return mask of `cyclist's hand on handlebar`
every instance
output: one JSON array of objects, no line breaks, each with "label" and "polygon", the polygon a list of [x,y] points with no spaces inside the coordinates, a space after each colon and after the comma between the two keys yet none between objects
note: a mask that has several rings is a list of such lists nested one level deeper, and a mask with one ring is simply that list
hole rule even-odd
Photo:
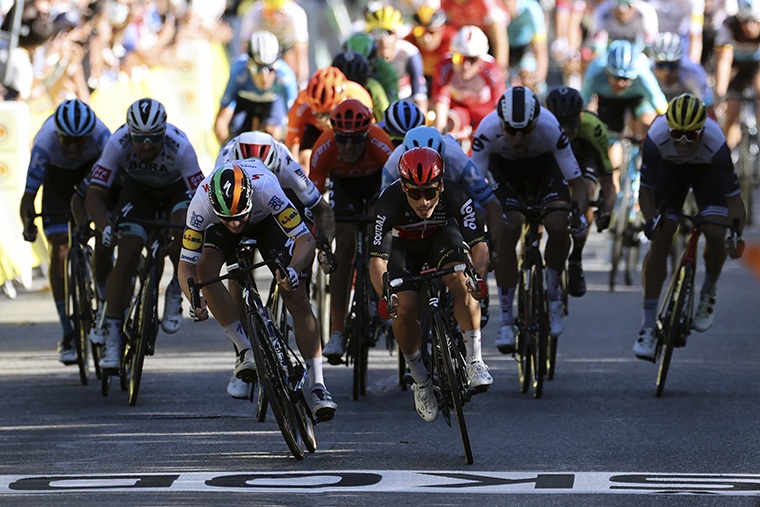
[{"label": "cyclist's hand on handlebar", "polygon": [[194,321],[198,322],[206,320],[209,318],[209,312],[207,307],[205,298],[200,297],[200,307],[194,308],[191,303],[189,312]]},{"label": "cyclist's hand on handlebar", "polygon": [[737,238],[735,243],[730,236],[727,240],[727,248],[728,254],[731,259],[737,259],[742,257],[745,248],[745,244],[744,240],[740,237]]},{"label": "cyclist's hand on handlebar", "polygon": [[286,267],[286,276],[282,277],[280,269],[276,271],[276,281],[284,290],[288,291],[292,291],[297,289],[300,282],[300,278],[299,274],[295,269],[291,267]]},{"label": "cyclist's hand on handlebar", "polygon": [[112,225],[108,224],[104,229],[101,236],[101,241],[104,247],[109,248],[114,244],[115,237],[115,233],[113,229]]},{"label": "cyclist's hand on handlebar", "polygon": [[488,295],[488,287],[486,281],[482,279],[478,278],[473,278],[467,277],[467,286],[468,290],[474,299],[480,301],[486,299]]},{"label": "cyclist's hand on handlebar", "polygon": [[596,219],[596,223],[598,232],[601,232],[605,230],[609,227],[611,218],[611,213],[607,211],[600,213]]},{"label": "cyclist's hand on handlebar", "polygon": [[572,235],[576,238],[582,238],[586,235],[588,228],[588,223],[584,215],[579,215],[574,226],[572,231]]}]

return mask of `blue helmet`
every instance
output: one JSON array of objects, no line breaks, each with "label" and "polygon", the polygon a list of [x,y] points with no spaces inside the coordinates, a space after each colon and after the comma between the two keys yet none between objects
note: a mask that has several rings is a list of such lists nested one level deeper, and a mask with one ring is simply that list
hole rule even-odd
[{"label": "blue helmet", "polygon": [[436,150],[443,158],[445,150],[445,146],[443,137],[439,131],[432,127],[424,126],[419,126],[408,131],[404,137],[403,142],[404,149],[407,151],[417,147],[428,147]]},{"label": "blue helmet", "polygon": [[424,125],[425,119],[424,115],[420,109],[415,103],[404,100],[393,102],[387,109],[384,114],[384,122],[386,130],[393,136],[401,137],[414,128]]},{"label": "blue helmet", "polygon": [[636,64],[639,54],[634,46],[631,42],[623,40],[616,40],[610,44],[607,53],[607,62],[606,71],[610,76],[626,79],[634,79],[638,77],[639,71]]},{"label": "blue helmet", "polygon": [[56,110],[54,116],[56,129],[59,135],[74,137],[82,137],[88,135],[94,128],[96,124],[96,115],[89,106],[80,100],[76,99],[70,99],[60,104]]}]

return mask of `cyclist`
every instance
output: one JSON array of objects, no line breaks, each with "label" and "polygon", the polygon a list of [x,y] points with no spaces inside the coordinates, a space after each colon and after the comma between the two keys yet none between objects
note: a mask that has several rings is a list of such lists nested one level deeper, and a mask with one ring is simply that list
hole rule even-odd
[{"label": "cyclist", "polygon": [[[585,215],[587,206],[587,192],[578,163],[571,150],[569,140],[552,113],[542,108],[535,93],[525,87],[514,87],[507,90],[499,100],[496,110],[484,118],[475,134],[472,160],[481,171],[487,175],[506,213],[495,272],[500,295],[501,327],[496,346],[503,354],[514,351],[513,304],[518,275],[516,249],[524,219],[518,209],[523,205],[540,204],[546,208],[567,207],[571,197],[578,202],[581,214]],[[544,254],[547,270],[547,295],[552,336],[559,336],[564,329],[564,312],[561,297],[561,277],[569,251],[568,212],[552,212],[543,217],[543,225],[549,235]],[[585,216],[580,216],[581,224],[575,234],[581,236],[586,226]]]},{"label": "cyclist", "polygon": [[62,330],[62,339],[58,345],[59,359],[64,364],[75,364],[77,359],[76,351],[72,340],[74,331],[66,311],[65,276],[65,264],[69,246],[68,239],[68,222],[71,211],[70,202],[77,186],[87,174],[99,156],[110,136],[110,131],[96,116],[90,107],[78,99],[62,102],[51,116],[47,118],[34,138],[26,180],[25,191],[20,203],[20,215],[24,227],[35,213],[35,202],[40,186],[44,186],[42,201],[43,230],[48,242],[49,254],[49,282]]},{"label": "cyclist", "polygon": [[415,45],[420,51],[423,61],[423,73],[426,79],[427,89],[432,91],[432,81],[435,67],[450,51],[451,42],[458,31],[447,23],[447,16],[443,10],[437,10],[428,4],[424,3],[416,9],[414,16],[414,26],[409,34],[404,39]]},{"label": "cyclist", "polygon": [[[615,203],[616,193],[612,179],[612,166],[608,154],[609,138],[606,126],[594,113],[583,110],[583,101],[578,90],[567,87],[559,87],[549,92],[546,98],[546,108],[554,114],[570,141],[572,150],[582,171],[589,201],[593,199],[599,187],[604,200],[600,207],[600,215],[597,225],[600,231],[605,229],[609,226],[610,215]],[[586,293],[586,285],[582,265],[582,254],[589,230],[583,235],[573,237],[573,246],[568,259],[568,291],[571,296],[580,297]],[[595,216],[589,209],[585,215],[589,225]]]},{"label": "cyclist", "polygon": [[[533,0],[504,0],[504,5],[510,19],[507,29],[510,49],[509,56],[509,67],[513,74],[519,74],[519,81],[525,86],[540,94],[545,91],[546,86],[545,82],[548,71],[549,61],[546,23],[545,18],[546,14],[540,3]],[[536,71],[530,72],[526,71],[530,66],[534,66]],[[535,62],[528,65],[528,61]]]},{"label": "cyclist", "polygon": [[[364,213],[364,203],[372,201],[379,192],[382,168],[393,150],[392,143],[383,129],[372,123],[371,111],[356,99],[347,99],[333,110],[330,117],[332,129],[322,134],[315,144],[311,161],[310,177],[320,190],[324,190],[325,180],[329,175],[332,186],[330,190],[330,203],[337,216]],[[336,223],[335,257],[338,268],[330,275],[329,290],[331,295],[330,316],[330,339],[322,352],[331,364],[338,364],[346,349],[346,339],[344,333],[345,317],[352,280],[350,278],[352,259],[356,250],[355,239],[356,225],[348,223]]]},{"label": "cyclist", "polygon": [[677,35],[684,41],[684,51],[688,60],[694,63],[700,63],[703,44],[703,27],[705,20],[705,10],[706,4],[722,2],[699,0],[646,0],[649,4],[653,6],[658,17],[658,28],[660,33],[672,33]]},{"label": "cyclist", "polygon": [[[472,199],[467,190],[450,180],[444,178],[444,161],[435,149],[419,146],[404,153],[399,162],[400,181],[396,181],[381,194],[376,206],[377,217],[370,252],[370,276],[375,290],[381,297],[378,307],[381,318],[387,318],[394,312],[397,316],[393,323],[394,335],[409,367],[414,383],[412,387],[417,412],[427,422],[434,422],[438,416],[438,407],[431,380],[422,359],[418,288],[413,284],[405,284],[395,290],[399,301],[396,307],[385,298],[383,278],[386,272],[393,278],[420,271],[425,264],[438,268],[446,268],[468,260],[470,253],[476,271],[481,278],[474,289],[478,299],[485,297],[488,288],[482,278],[487,270],[489,256],[482,224],[476,219]],[[481,356],[480,306],[468,288],[465,274],[457,273],[442,277],[453,298],[455,319],[460,327],[466,350],[466,371],[470,387],[477,393],[486,389],[494,382]],[[383,240],[392,231],[392,241]]]},{"label": "cyclist", "polygon": [[[101,369],[120,369],[122,350],[121,328],[131,295],[131,281],[137,271],[142,249],[147,238],[149,226],[131,220],[153,220],[159,212],[167,213],[171,222],[180,225],[184,224],[189,198],[203,178],[195,151],[184,133],[168,122],[165,107],[159,102],[150,98],[143,98],[134,102],[127,111],[126,123],[114,132],[93,169],[92,180],[86,196],[86,209],[102,235],[102,243],[107,247],[118,241],[118,257],[108,278],[106,290],[106,315],[108,330],[105,352],[101,359]],[[175,234],[169,250],[169,256],[174,267],[174,275],[166,290],[164,310],[160,325],[166,333],[176,333],[182,325],[181,290],[176,277],[181,239],[180,234]],[[119,202],[122,218],[120,224],[113,224],[108,211],[108,198],[117,177],[123,178]]]},{"label": "cyclist", "polygon": [[[678,227],[678,215],[691,187],[693,191],[700,216],[726,225],[705,224],[701,226],[706,240],[704,255],[706,272],[696,313],[693,320],[693,328],[699,332],[706,332],[713,324],[716,301],[716,287],[727,253],[725,238],[726,228],[736,216],[740,219],[740,231],[744,226],[745,212],[733,163],[726,139],[717,123],[708,117],[703,103],[694,95],[684,94],[671,100],[666,115],[656,118],[643,145],[640,199],[641,210],[647,222],[645,229],[652,242],[644,263],[642,275],[643,289],[643,324],[632,351],[640,359],[654,361],[655,357],[658,301],[663,283],[667,274],[667,259],[671,250],[672,237]],[[663,203],[667,203],[667,216],[662,220],[660,230],[652,231],[656,212]],[[734,258],[739,252],[729,252]]]},{"label": "cyclist", "polygon": [[376,121],[381,121],[384,113],[390,104],[386,93],[380,82],[370,75],[370,65],[367,59],[361,53],[350,51],[344,51],[337,54],[333,60],[332,66],[338,68],[346,77],[349,81],[353,81],[359,84],[368,91],[372,99],[374,116]]},{"label": "cyclist", "polygon": [[281,140],[287,119],[287,111],[293,104],[298,93],[298,87],[295,74],[280,56],[280,46],[276,38],[270,31],[256,31],[251,37],[247,55],[243,55],[233,62],[230,71],[230,76],[215,120],[214,131],[218,142],[224,144],[229,138],[249,130],[262,130]]},{"label": "cyclist", "polygon": [[488,40],[484,32],[475,26],[468,25],[459,29],[451,45],[452,52],[436,66],[433,81],[432,99],[435,116],[434,127],[441,132],[449,132],[463,144],[468,152],[472,133],[482,119],[494,109],[496,103],[505,90],[505,76],[493,58],[488,53]]},{"label": "cyclist", "polygon": [[588,39],[592,42],[592,58],[599,56],[607,51],[614,41],[626,41],[640,45],[651,45],[656,39],[658,32],[658,18],[654,7],[644,0],[605,0],[594,8]]},{"label": "cyclist", "polygon": [[330,111],[346,98],[357,98],[370,109],[374,107],[370,94],[360,84],[347,80],[343,73],[335,67],[326,67],[315,72],[309,80],[307,88],[300,92],[295,102],[288,112],[288,127],[285,143],[291,152],[296,156],[299,163],[304,168],[308,168],[313,145],[322,132],[329,129],[329,123]]},{"label": "cyclist", "polygon": [[276,35],[283,52],[283,58],[289,67],[295,72],[298,84],[304,86],[309,76],[309,33],[306,12],[298,3],[290,0],[264,0],[260,2],[254,2],[244,16],[241,22],[240,35],[242,40],[247,41],[256,30],[266,30]]},{"label": "cyclist", "polygon": [[409,42],[398,37],[397,32],[402,23],[400,11],[389,5],[386,5],[368,12],[366,16],[366,29],[375,39],[378,43],[378,54],[392,65],[399,79],[398,86],[398,99],[409,99],[415,102],[423,112],[427,112],[428,106],[428,92],[427,85],[424,75],[422,57],[418,48]]},{"label": "cyclist", "polygon": [[343,44],[343,50],[352,51],[362,54],[368,61],[370,65],[370,75],[378,81],[383,87],[390,102],[396,101],[398,97],[399,77],[397,72],[385,58],[378,58],[378,43],[375,38],[368,34],[363,32],[356,32],[350,36]]},{"label": "cyclist", "polygon": [[[273,269],[273,274],[282,290],[283,301],[292,315],[296,340],[307,367],[309,385],[315,416],[321,420],[331,420],[337,407],[324,384],[318,325],[310,306],[306,290],[305,271],[313,259],[315,242],[300,214],[285,194],[273,173],[258,158],[224,163],[204,179],[190,204],[184,236],[179,270],[182,289],[186,297],[190,299],[188,279],[205,280],[218,276],[223,264],[235,261],[235,249],[243,238],[257,239],[259,250],[266,253],[273,249],[283,254],[283,262],[287,264],[286,273]],[[200,321],[207,320],[211,312],[235,345],[238,355],[234,375],[245,381],[250,381],[257,375],[250,342],[240,321],[239,307],[228,289],[221,282],[204,287],[199,307],[194,308],[195,316]]]},{"label": "cyclist", "polygon": [[507,30],[509,19],[502,2],[491,0],[442,0],[439,7],[445,12],[451,25],[457,30],[466,25],[474,25],[481,29],[488,37],[490,44],[491,52],[500,68],[506,71],[508,64],[510,51]]},{"label": "cyclist", "polygon": [[[760,91],[760,82],[758,78],[760,67],[760,0],[739,0],[737,14],[726,19],[716,36],[715,45],[715,95],[720,99],[725,99],[726,107],[723,120],[723,131],[727,134],[729,147],[733,148],[739,143],[740,131],[737,127],[741,106],[740,97],[745,89],[750,89],[756,100]],[[760,119],[760,109],[755,102],[755,113]]]},{"label": "cyclist", "polygon": [[708,116],[715,119],[713,96],[706,72],[702,66],[684,57],[684,51],[681,38],[676,33],[664,32],[659,35],[657,40],[651,49],[652,55],[652,70],[667,100],[684,93],[689,93],[700,98],[707,108]]},{"label": "cyclist", "polygon": [[403,100],[392,103],[385,111],[382,122],[377,126],[381,126],[389,136],[394,147],[398,147],[402,142],[407,132],[414,128],[424,125],[425,121],[425,116],[416,104],[409,101]]}]

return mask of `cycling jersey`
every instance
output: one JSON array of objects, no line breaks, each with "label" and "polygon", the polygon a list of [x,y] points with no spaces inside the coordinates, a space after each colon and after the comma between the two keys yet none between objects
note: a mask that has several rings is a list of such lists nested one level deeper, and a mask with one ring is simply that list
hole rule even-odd
[{"label": "cycling jersey", "polygon": [[[447,24],[440,28],[434,35],[426,33],[419,37],[415,36],[413,32],[407,35],[405,39],[416,46],[419,50],[423,61],[423,72],[425,76],[433,76],[436,65],[445,58],[445,55],[450,52],[450,45],[458,30]],[[425,42],[427,37],[433,37],[440,38],[440,43],[433,49],[429,49]]]},{"label": "cycling jersey", "polygon": [[306,12],[297,2],[287,2],[280,9],[273,11],[266,9],[264,2],[254,2],[242,19],[240,31],[241,40],[249,41],[254,31],[265,30],[275,34],[283,50],[286,51],[298,43],[309,44],[309,33]]},{"label": "cycling jersey", "polygon": [[[510,169],[509,165],[491,166],[490,157],[495,155],[507,160],[532,160],[546,154],[552,155],[566,180],[571,180],[582,175],[577,161],[572,152],[568,138],[554,115],[546,109],[542,108],[524,154],[516,154],[511,146],[507,142],[496,110],[486,116],[476,131],[472,146],[473,153],[472,160],[480,170],[482,174],[491,174],[497,180],[491,182],[492,186],[500,180],[504,173],[508,173]],[[537,172],[543,170],[540,166],[535,168]]]},{"label": "cycling jersey", "polygon": [[396,41],[393,50],[393,55],[388,61],[399,77],[398,82],[398,99],[410,99],[416,101],[423,100],[427,100],[428,96],[427,83],[424,76],[422,57],[418,48],[408,41],[402,39]]},{"label": "cycling jersey", "polygon": [[235,107],[235,101],[238,97],[254,103],[274,102],[279,97],[283,98],[287,108],[291,107],[295,101],[298,94],[298,86],[295,74],[283,59],[279,59],[272,65],[277,76],[273,87],[268,90],[259,89],[255,84],[248,68],[249,59],[247,55],[242,55],[235,60],[231,66],[229,79],[224,93],[220,102],[220,107]]},{"label": "cycling jersey", "polygon": [[108,189],[112,186],[118,173],[122,172],[138,183],[154,188],[165,187],[182,180],[188,191],[194,191],[204,176],[199,166],[196,153],[185,134],[172,124],[167,124],[162,150],[151,162],[142,162],[133,149],[127,125],[125,124],[110,137],[92,171],[92,185]]},{"label": "cycling jersey", "polygon": [[100,155],[110,136],[110,131],[100,119],[96,119],[96,124],[92,131],[87,137],[81,155],[75,159],[68,159],[64,154],[55,124],[54,115],[51,115],[43,124],[34,138],[26,179],[25,192],[36,194],[45,179],[49,168],[54,168],[55,171],[70,171],[78,173],[78,182],[85,176]]},{"label": "cycling jersey", "polygon": [[386,93],[389,103],[395,102],[398,98],[399,86],[399,75],[390,63],[383,58],[376,58],[373,66],[372,77],[376,79],[382,86]]},{"label": "cycling jersey", "polygon": [[339,155],[335,140],[335,133],[331,130],[324,132],[314,144],[310,162],[309,178],[315,183],[320,192],[324,191],[325,180],[329,174],[333,178],[359,178],[369,176],[380,172],[394,149],[392,143],[387,133],[375,124],[370,126],[365,143],[365,153],[359,161],[349,164],[342,161]]},{"label": "cycling jersey", "polygon": [[401,181],[397,181],[385,190],[379,197],[375,207],[376,219],[370,250],[370,257],[388,258],[390,254],[390,243],[384,239],[389,232],[393,238],[415,241],[429,238],[441,230],[452,220],[457,222],[463,238],[469,246],[485,240],[483,225],[477,220],[474,203],[467,190],[450,180],[443,179],[444,188],[430,218],[422,219],[413,210],[402,187]]},{"label": "cycling jersey", "polygon": [[[293,240],[309,232],[296,208],[285,194],[276,177],[258,159],[252,159],[234,162],[249,176],[252,187],[251,197],[252,205],[247,224],[258,224],[271,217],[277,222],[284,233]],[[208,195],[212,174],[202,180],[188,207],[180,257],[181,260],[195,264],[199,262],[204,242],[204,231],[212,225],[222,223],[213,210]]]},{"label": "cycling jersey", "polygon": [[377,79],[370,77],[365,85],[365,88],[370,95],[374,106],[373,109],[373,114],[376,122],[379,122],[383,119],[384,113],[390,104],[387,94],[381,83]]},{"label": "cycling jersey", "polygon": [[[322,127],[314,114],[311,110],[307,100],[308,90],[302,90],[288,113],[288,128],[285,140],[287,146],[301,145],[304,137],[308,126],[321,132]],[[368,91],[358,83],[351,81],[347,81],[346,94],[346,98],[354,98],[359,100],[372,111],[375,108],[371,97]],[[312,146],[307,146],[304,148],[309,148]]]},{"label": "cycling jersey", "polygon": [[[705,0],[647,0],[648,4],[654,7],[657,14],[660,33],[669,32],[676,33],[682,36],[686,36],[687,41],[689,34],[698,34],[702,33],[704,20],[705,4]],[[712,3],[719,3],[714,1]]]},{"label": "cycling jersey", "polygon": [[[274,148],[277,152],[276,159],[277,161],[275,167],[270,169],[275,175],[281,186],[285,190],[291,191],[305,208],[310,209],[317,205],[321,199],[321,195],[311,180],[307,177],[302,168],[294,158],[290,151],[283,143],[275,141]],[[232,154],[232,148],[234,144],[234,138],[224,146],[216,160],[214,167],[219,167],[225,163],[233,161]]]},{"label": "cycling jersey", "polygon": [[729,46],[733,48],[733,64],[749,62],[760,62],[760,36],[756,38],[751,38],[746,35],[742,29],[739,21],[734,15],[726,19],[716,35],[715,46],[717,48],[725,46]]},{"label": "cycling jersey", "polygon": [[[581,114],[581,121],[576,138],[572,141],[571,146],[573,152],[581,165],[584,174],[591,173],[596,176],[610,175],[614,169],[608,155],[609,139],[607,128],[605,124],[594,113],[584,110]],[[583,166],[582,161],[594,163],[592,167]]]},{"label": "cycling jersey", "polygon": [[507,23],[508,17],[502,4],[495,0],[441,0],[441,9],[445,11],[448,19],[448,23],[456,29],[458,29],[466,25],[473,25],[478,27],[488,33],[487,28],[494,23]]},{"label": "cycling jersey", "polygon": [[611,41],[618,40],[627,40],[634,43],[640,42],[649,45],[655,41],[659,32],[657,14],[653,6],[641,0],[633,0],[628,8],[635,10],[632,20],[626,24],[622,24],[614,17],[614,10],[617,4],[614,0],[606,0],[595,7],[588,38],[593,41],[594,50],[599,53],[603,52]]},{"label": "cycling jersey", "polygon": [[[450,135],[445,135],[444,139],[445,147],[443,158],[446,178],[454,181],[466,188],[472,197],[481,205],[494,198],[493,191],[473,161],[464,152],[456,139]],[[403,145],[396,147],[383,168],[381,188],[385,189],[395,182],[399,177],[399,161],[405,150]]]},{"label": "cycling jersey", "polygon": [[[680,60],[676,78],[673,83],[669,84],[662,80],[658,80],[660,87],[668,101],[675,97],[684,93],[692,94],[701,99],[707,107],[714,105],[713,93],[711,87],[708,83],[707,74],[701,65],[693,62],[686,57]],[[652,63],[652,70],[655,71],[655,65]]]},{"label": "cycling jersey", "polygon": [[544,42],[547,38],[547,31],[544,11],[540,4],[534,0],[517,0],[517,16],[513,16],[510,20],[507,28],[510,49],[526,46],[533,42]]}]

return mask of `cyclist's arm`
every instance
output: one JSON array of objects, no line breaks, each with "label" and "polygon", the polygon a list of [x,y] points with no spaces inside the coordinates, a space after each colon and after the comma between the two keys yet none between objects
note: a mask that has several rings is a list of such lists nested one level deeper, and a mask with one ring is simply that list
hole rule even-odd
[{"label": "cyclist's arm", "polygon": [[48,168],[50,159],[48,153],[35,144],[32,149],[31,156],[26,179],[25,192],[21,200],[20,207],[20,216],[23,224],[26,225],[26,218],[28,214],[34,214],[35,210],[35,201],[38,191],[44,180],[46,172]]},{"label": "cyclist's arm", "polygon": [[491,237],[492,247],[494,254],[499,251],[499,247],[501,240],[502,231],[505,220],[502,206],[500,204],[497,198],[494,196],[482,205],[486,211],[486,219],[489,233]]},{"label": "cyclist's arm", "polygon": [[303,272],[310,266],[313,260],[316,246],[315,238],[307,231],[306,231],[295,238],[295,243],[292,256],[291,261],[288,267],[291,267],[298,272]]},{"label": "cyclist's arm", "polygon": [[371,257],[369,261],[369,269],[370,279],[373,287],[378,296],[382,297],[384,294],[383,277],[387,270],[388,260],[378,257]]},{"label": "cyclist's arm", "polygon": [[77,227],[82,227],[88,223],[88,217],[85,208],[84,201],[84,197],[78,193],[74,192],[71,197],[70,202],[70,207],[72,214],[74,220]]},{"label": "cyclist's arm", "polygon": [[471,254],[473,261],[473,266],[479,277],[482,279],[486,276],[490,259],[488,247],[484,241],[481,241],[471,246]]},{"label": "cyclist's arm", "polygon": [[310,208],[313,215],[317,231],[317,235],[320,239],[325,238],[331,244],[335,236],[335,218],[333,209],[330,206],[322,197],[314,207]]},{"label": "cyclist's arm", "polygon": [[721,99],[725,96],[727,90],[731,75],[733,59],[733,46],[729,45],[726,45],[715,48],[715,92],[716,98]]},{"label": "cyclist's arm", "polygon": [[655,142],[648,136],[644,140],[642,148],[641,183],[639,194],[639,202],[641,211],[646,221],[652,220],[657,212],[657,204],[654,199],[654,185],[656,178],[656,173],[661,161],[661,156],[660,151]]},{"label": "cyclist's arm", "polygon": [[111,224],[107,205],[106,201],[110,191],[108,188],[95,184],[91,184],[87,192],[85,199],[85,209],[87,213],[92,219],[99,231],[102,232],[105,228]]}]

